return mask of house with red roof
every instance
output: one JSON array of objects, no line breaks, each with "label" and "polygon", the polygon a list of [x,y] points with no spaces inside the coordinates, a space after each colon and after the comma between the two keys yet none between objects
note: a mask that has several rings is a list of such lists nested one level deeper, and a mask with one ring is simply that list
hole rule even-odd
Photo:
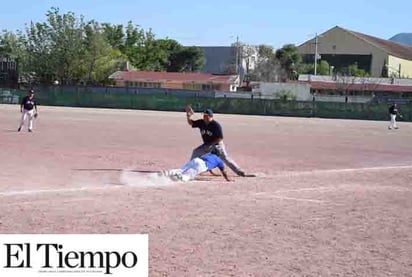
[{"label": "house with red roof", "polygon": [[113,79],[118,87],[137,88],[176,89],[206,91],[236,91],[240,83],[239,75],[216,75],[207,73],[169,72],[136,71],[118,71],[109,76],[109,79]]}]

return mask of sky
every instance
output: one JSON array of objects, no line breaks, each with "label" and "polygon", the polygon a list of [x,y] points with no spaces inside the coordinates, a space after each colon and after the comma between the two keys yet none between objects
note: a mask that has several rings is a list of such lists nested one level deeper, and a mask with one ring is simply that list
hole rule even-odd
[{"label": "sky", "polygon": [[402,32],[412,32],[412,0],[394,0],[388,1],[374,0],[353,0],[335,1],[331,0],[309,1],[293,0],[295,1],[223,0],[194,1],[184,0],[154,1],[127,0],[3,0],[0,6],[0,30],[7,30],[11,31],[24,30],[25,26],[31,22],[46,22],[45,14],[52,7],[57,7],[63,13],[72,12],[77,16],[83,16],[87,20],[95,20],[101,23],[125,24],[130,21],[146,30],[151,29],[158,39],[163,38],[175,39],[184,46],[228,46],[238,40],[243,43],[254,45],[264,44],[279,48],[288,43],[299,45],[314,37],[316,33],[320,34],[335,26],[339,26],[351,30],[386,39]]}]

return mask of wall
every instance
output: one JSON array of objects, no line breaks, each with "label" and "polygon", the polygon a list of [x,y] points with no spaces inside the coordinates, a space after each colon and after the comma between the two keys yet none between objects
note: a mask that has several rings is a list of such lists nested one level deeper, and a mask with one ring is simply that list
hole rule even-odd
[{"label": "wall", "polygon": [[399,67],[400,65],[401,76],[399,77],[404,78],[412,78],[412,61],[407,60],[396,57],[389,55],[388,60],[388,75],[390,76],[394,75],[395,76],[399,76]]},{"label": "wall", "polygon": [[[191,104],[196,111],[201,111],[207,108],[211,108],[218,113],[244,114],[255,115],[269,115],[292,116],[334,118],[359,119],[382,120],[388,120],[388,105],[384,104],[372,103],[363,104],[355,103],[338,103],[290,101],[278,101],[262,99],[219,98],[185,97],[180,97],[170,94],[166,95],[162,94],[140,94],[76,92],[38,89],[36,95],[39,105],[105,108],[134,109],[151,110],[178,111],[183,112],[186,105]],[[403,115],[403,121],[412,121],[412,105],[399,105],[399,108]],[[16,95],[20,97],[26,95],[27,91],[17,90],[9,90],[12,95]]]},{"label": "wall", "polygon": [[[315,99],[319,102],[339,102],[344,103],[347,101],[346,100],[345,96],[335,95],[324,96],[322,95],[316,95]],[[372,97],[359,96],[347,96],[348,102],[349,103],[367,103],[371,101],[372,99]]]},{"label": "wall", "polygon": [[252,93],[260,93],[263,97],[267,97],[277,99],[279,99],[282,93],[289,92],[296,97],[296,101],[309,101],[313,98],[310,94],[310,84],[306,84],[284,83],[278,83],[256,82],[252,82]]}]

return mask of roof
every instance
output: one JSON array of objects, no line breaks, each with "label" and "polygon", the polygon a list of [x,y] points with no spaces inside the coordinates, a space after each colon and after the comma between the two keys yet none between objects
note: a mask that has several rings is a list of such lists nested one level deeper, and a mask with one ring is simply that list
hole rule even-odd
[{"label": "roof", "polygon": [[[412,86],[389,85],[379,84],[375,84],[367,83],[363,84],[355,83],[356,84],[349,83],[343,84],[345,83],[331,82],[310,82],[311,86],[311,89],[320,90],[335,90],[358,91],[372,91],[379,92],[377,91],[386,92],[412,92]],[[303,82],[306,83],[308,82]]]},{"label": "roof", "polygon": [[411,47],[404,45],[391,41],[379,38],[361,33],[341,28],[345,31],[350,33],[355,36],[365,41],[370,44],[374,45],[374,46],[379,48],[391,55],[394,56],[405,59],[410,60],[412,60],[412,47]]},{"label": "roof", "polygon": [[110,79],[122,80],[127,81],[174,81],[187,82],[204,83],[223,83],[230,84],[234,83],[237,79],[237,75],[216,75],[205,73],[192,73],[170,72],[163,72],[141,71],[118,71],[109,76]]}]

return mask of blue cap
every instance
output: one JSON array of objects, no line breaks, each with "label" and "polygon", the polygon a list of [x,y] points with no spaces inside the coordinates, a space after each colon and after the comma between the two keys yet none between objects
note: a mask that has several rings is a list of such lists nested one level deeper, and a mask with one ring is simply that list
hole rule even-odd
[{"label": "blue cap", "polygon": [[206,109],[203,113],[209,116],[213,117],[213,111],[210,109]]}]

